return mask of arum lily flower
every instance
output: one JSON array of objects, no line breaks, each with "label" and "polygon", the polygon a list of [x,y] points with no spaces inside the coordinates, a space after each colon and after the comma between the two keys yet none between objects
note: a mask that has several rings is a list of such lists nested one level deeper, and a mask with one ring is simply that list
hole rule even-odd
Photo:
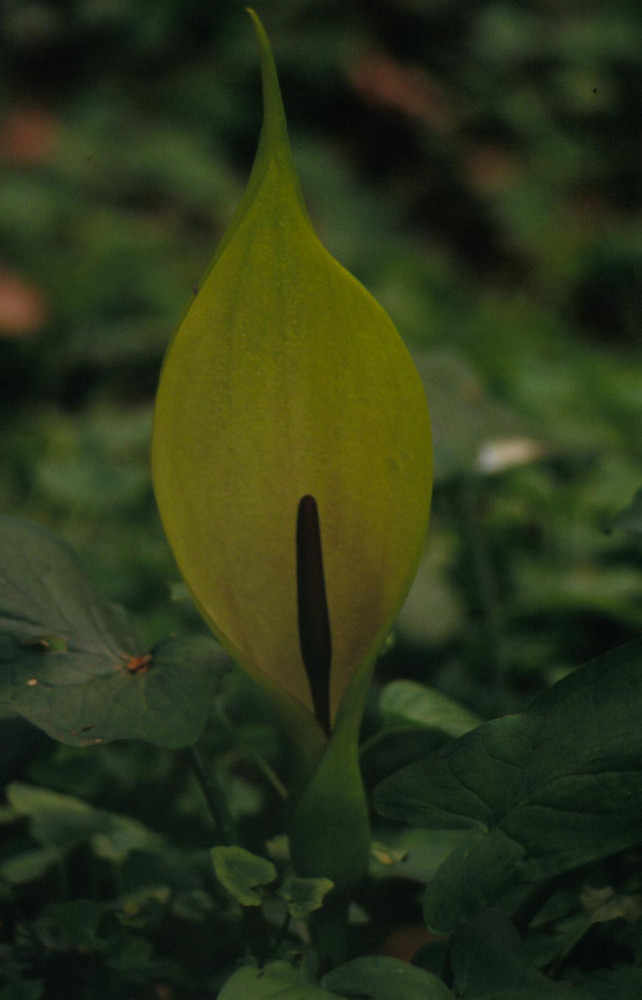
[{"label": "arum lily flower", "polygon": [[238,664],[270,693],[309,748],[310,766],[318,761],[331,731],[350,733],[335,743],[354,746],[373,661],[396,616],[416,570],[428,520],[432,471],[428,409],[419,376],[391,320],[367,291],[327,253],[317,237],[305,209],[292,158],[276,72],[267,37],[252,11],[261,50],[264,120],[258,151],[246,193],[168,350],[159,384],[153,435],[153,479],[163,525],[180,570],[204,618]]}]

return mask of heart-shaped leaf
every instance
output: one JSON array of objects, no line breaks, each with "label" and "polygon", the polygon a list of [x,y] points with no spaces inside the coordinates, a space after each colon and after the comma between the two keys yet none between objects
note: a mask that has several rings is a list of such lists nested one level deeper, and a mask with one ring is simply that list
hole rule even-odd
[{"label": "heart-shaped leaf", "polygon": [[277,878],[277,870],[272,862],[235,845],[213,847],[211,854],[216,877],[233,898],[243,906],[259,906],[263,902],[262,887],[268,885]]},{"label": "heart-shaped leaf", "polygon": [[253,966],[242,967],[227,981],[218,995],[218,1000],[334,1000],[339,995],[326,989],[313,980],[309,972],[303,967],[293,966],[286,962],[272,962],[260,969]]},{"label": "heart-shaped leaf", "polygon": [[285,878],[278,891],[278,895],[287,901],[290,915],[296,919],[306,919],[312,912],[321,908],[325,897],[333,887],[333,883],[327,878],[302,878],[291,875]]},{"label": "heart-shaped leaf", "polygon": [[122,738],[142,739],[175,749],[195,743],[204,726],[215,694],[228,663],[215,641],[203,636],[164,640],[148,652],[137,642],[132,625],[123,612],[96,591],[68,547],[41,526],[21,519],[0,517],[0,708],[22,715],[55,739],[73,745],[89,745]]},{"label": "heart-shaped leaf", "polygon": [[382,781],[375,793],[376,806],[384,816],[422,827],[469,831],[465,841],[446,858],[427,887],[425,915],[431,928],[448,932],[486,906],[517,881],[538,881],[639,843],[642,802],[642,643],[635,642],[608,653],[567,677],[537,699],[526,712],[488,722]]},{"label": "heart-shaped leaf", "polygon": [[396,958],[384,956],[366,956],[354,959],[327,974],[322,980],[322,984],[344,997],[348,998],[374,1000],[452,1000],[452,994],[443,981],[433,974]]}]

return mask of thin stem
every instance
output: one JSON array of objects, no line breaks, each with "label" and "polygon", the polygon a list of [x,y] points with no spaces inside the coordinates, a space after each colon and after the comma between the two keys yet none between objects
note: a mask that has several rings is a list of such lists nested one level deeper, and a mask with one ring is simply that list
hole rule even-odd
[{"label": "thin stem", "polygon": [[252,748],[247,748],[240,744],[240,749],[247,754],[248,758],[254,762],[273,789],[285,803],[288,799],[288,790],[275,771],[264,757],[257,751]]},{"label": "thin stem", "polygon": [[592,938],[598,934],[600,925],[595,923],[589,925],[587,917],[587,925],[568,946],[547,965],[543,970],[548,977],[554,981],[558,981],[562,979],[565,972],[576,959],[582,949],[587,949]]},{"label": "thin stem", "polygon": [[555,891],[560,883],[560,879],[556,878],[535,884],[528,892],[512,914],[512,921],[521,935],[525,934],[531,923]]},{"label": "thin stem", "polygon": [[234,742],[239,753],[253,762],[259,769],[268,782],[283,801],[287,801],[289,794],[286,786],[274,769],[258,750],[249,744],[245,743],[239,736],[236,726],[229,718],[223,706],[219,705],[217,709],[217,721],[227,730]]},{"label": "thin stem", "polygon": [[[202,743],[199,741],[190,748],[190,755],[193,767],[215,824],[220,843],[225,846],[240,846],[240,841],[232,815],[228,807],[224,792],[216,776],[214,764],[203,751]],[[268,931],[260,909],[242,906],[241,908],[246,940],[246,949],[248,953],[262,963],[270,956]]]},{"label": "thin stem", "polygon": [[202,790],[215,825],[220,843],[226,846],[235,846],[240,844],[239,838],[233,818],[228,808],[224,793],[211,762],[207,760],[202,748],[197,742],[190,749],[190,754],[193,767]]},{"label": "thin stem", "polygon": [[479,481],[470,476],[465,476],[456,486],[456,498],[462,531],[471,559],[471,574],[482,616],[488,657],[494,692],[494,710],[499,713],[505,710],[506,693],[505,656],[502,612],[497,590],[497,581],[488,546],[479,518]]},{"label": "thin stem", "polygon": [[285,939],[290,926],[291,916],[288,908],[286,906],[285,916],[277,933],[271,948],[271,952],[272,956],[275,956],[279,948]]}]

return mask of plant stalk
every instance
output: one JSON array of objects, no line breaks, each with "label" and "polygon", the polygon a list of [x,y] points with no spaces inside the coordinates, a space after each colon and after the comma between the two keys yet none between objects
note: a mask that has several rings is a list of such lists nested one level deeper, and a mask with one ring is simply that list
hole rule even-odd
[{"label": "plant stalk", "polygon": [[[202,741],[199,741],[190,748],[191,762],[213,819],[220,843],[226,846],[241,846],[239,836],[223,790],[216,776],[214,763],[203,750]],[[261,963],[265,962],[271,954],[268,931],[260,908],[241,906],[246,938],[246,947],[249,954]]]}]

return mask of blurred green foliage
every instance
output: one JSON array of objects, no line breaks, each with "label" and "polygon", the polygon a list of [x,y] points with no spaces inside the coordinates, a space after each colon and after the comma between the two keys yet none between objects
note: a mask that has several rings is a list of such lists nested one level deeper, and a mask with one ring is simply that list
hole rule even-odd
[{"label": "blurred green foliage", "polygon": [[[524,706],[533,693],[587,659],[639,633],[642,617],[639,532],[618,517],[642,481],[642,363],[638,320],[642,312],[641,144],[642,28],[638,0],[279,0],[255,0],[274,46],[296,159],[310,211],[325,244],[385,305],[417,357],[433,410],[438,482],[427,554],[380,675],[427,681],[483,717]],[[72,543],[99,587],[138,614],[145,640],[200,627],[189,603],[170,601],[170,585],[178,578],[155,511],[147,466],[154,390],[165,347],[243,192],[261,123],[258,58],[249,20],[237,0],[6,0],[0,18],[0,511],[33,517]],[[165,803],[143,803],[115,770],[113,749],[85,785],[78,752],[65,749],[38,777],[65,792],[96,797],[108,786],[114,810],[150,811],[143,821],[161,825]],[[68,917],[98,937],[104,913]],[[63,761],[73,759],[76,777],[60,777]]]}]

